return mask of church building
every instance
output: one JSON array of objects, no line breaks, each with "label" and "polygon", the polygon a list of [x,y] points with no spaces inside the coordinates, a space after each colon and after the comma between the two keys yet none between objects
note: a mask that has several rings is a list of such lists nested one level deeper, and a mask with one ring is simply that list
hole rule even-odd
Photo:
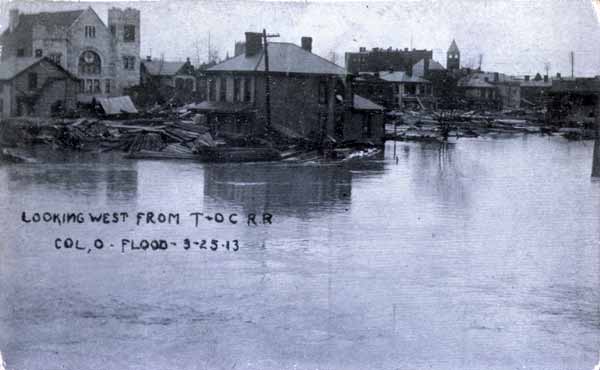
[{"label": "church building", "polygon": [[1,63],[15,64],[22,58],[48,58],[80,80],[77,98],[79,102],[89,102],[94,97],[122,96],[125,88],[140,84],[140,10],[129,8],[125,9],[111,8],[108,12],[108,26],[104,23],[92,7],[82,10],[23,14],[17,9],[10,9],[8,28],[0,35],[0,44],[2,48]]}]

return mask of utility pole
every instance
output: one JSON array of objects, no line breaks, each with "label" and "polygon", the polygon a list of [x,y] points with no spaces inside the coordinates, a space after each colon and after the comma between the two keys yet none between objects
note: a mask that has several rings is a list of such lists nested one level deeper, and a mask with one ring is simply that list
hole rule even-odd
[{"label": "utility pole", "polygon": [[264,57],[265,71],[265,93],[266,115],[266,126],[267,130],[271,130],[271,120],[270,87],[269,60],[268,49],[268,38],[279,37],[279,34],[268,35],[265,28],[263,30]]},{"label": "utility pole", "polygon": [[575,58],[574,53],[572,50],[570,54],[571,70],[571,78],[574,79],[574,66]]},{"label": "utility pole", "polygon": [[596,135],[593,155],[592,172],[592,177],[600,178],[600,92],[596,96],[596,108],[595,117]]},{"label": "utility pole", "polygon": [[211,56],[211,35],[209,30],[208,35],[208,63],[209,65],[212,61]]}]

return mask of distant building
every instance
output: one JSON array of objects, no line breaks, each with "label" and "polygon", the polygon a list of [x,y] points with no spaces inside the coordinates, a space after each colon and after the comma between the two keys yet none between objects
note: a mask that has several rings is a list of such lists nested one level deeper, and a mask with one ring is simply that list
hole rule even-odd
[{"label": "distant building", "polygon": [[388,109],[417,108],[423,108],[427,107],[432,108],[435,104],[433,97],[433,93],[430,81],[424,79],[416,76],[409,76],[406,72],[396,71],[382,71],[369,73],[367,72],[360,73],[358,77],[354,79],[354,91],[359,94],[383,106]]},{"label": "distant building", "polygon": [[140,14],[139,10],[129,8],[125,9],[111,8],[108,12],[108,25],[104,24],[95,11],[90,7],[83,10],[21,14],[18,9],[10,10],[9,26],[0,36],[0,43],[2,47],[2,61],[7,62],[24,58],[35,58],[48,57],[80,80],[78,100],[88,102],[94,97],[121,95],[125,88],[138,84],[140,80],[139,56],[140,44]]},{"label": "distant building", "polygon": [[162,59],[154,60],[149,56],[141,63],[141,88],[148,90],[148,93],[152,93],[160,103],[164,102],[172,98],[176,98],[182,102],[189,102],[194,100],[197,87],[195,69],[188,58],[186,62],[166,61]]},{"label": "distant building", "polygon": [[[341,141],[354,139],[358,136],[363,140],[379,142],[383,136],[383,124],[376,120],[358,121],[352,117],[354,101],[350,79],[345,69],[319,56],[312,53],[312,38],[304,37],[300,46],[290,43],[274,42],[268,44],[268,56],[269,60],[271,128],[289,137],[306,138],[316,141],[332,140]],[[205,71],[207,101],[200,104],[197,109],[207,114],[211,130],[216,134],[223,132],[238,134],[260,133],[265,129],[267,120],[265,60],[265,52],[260,33],[247,32],[243,53],[210,68]],[[356,108],[364,115],[370,115],[369,109]],[[371,114],[378,114],[376,108]]]},{"label": "distant building", "polygon": [[[521,101],[525,106],[534,107],[543,107],[548,94],[552,86],[553,80],[546,75],[542,77],[540,73],[537,73],[533,79],[528,75],[524,76],[523,80],[520,81],[521,91]],[[556,77],[557,81],[561,79],[560,73]]]},{"label": "distant building", "polygon": [[521,91],[520,82],[510,76],[496,72],[488,72],[472,71],[458,81],[458,87],[466,101],[469,108],[504,109],[515,109],[520,107],[521,99]]},{"label": "distant building", "polygon": [[365,47],[361,47],[358,52],[346,52],[345,57],[346,68],[349,73],[356,74],[363,72],[385,71],[386,70],[401,71],[405,72],[409,75],[413,75],[413,66],[419,61],[424,60],[423,71],[429,71],[429,63],[432,59],[433,52],[430,50],[420,50],[414,49],[410,50],[406,47],[404,50],[388,48],[389,49],[374,48],[368,52]]},{"label": "distant building", "polygon": [[447,52],[447,63],[446,69],[450,71],[455,70],[459,70],[460,68],[460,51],[455,41],[454,38]]},{"label": "distant building", "polygon": [[596,104],[598,99],[600,99],[600,77],[594,78],[578,78],[566,80],[554,80],[548,92],[547,107],[547,123],[554,125],[561,125],[577,123],[582,124],[589,129],[593,128],[597,118]]},{"label": "distant building", "polygon": [[23,116],[30,115],[42,117],[75,109],[79,82],[77,78],[50,59],[45,57],[41,58],[22,57],[20,58],[6,59],[0,63],[0,118],[7,118],[13,116]]}]

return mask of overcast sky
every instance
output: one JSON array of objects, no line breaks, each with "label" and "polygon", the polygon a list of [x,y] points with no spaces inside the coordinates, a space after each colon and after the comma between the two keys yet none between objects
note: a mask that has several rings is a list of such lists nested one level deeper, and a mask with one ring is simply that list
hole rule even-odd
[{"label": "overcast sky", "polygon": [[32,2],[4,0],[0,22],[3,28],[7,23],[7,9],[16,6],[27,12],[92,6],[105,22],[109,6],[131,6],[141,9],[142,25],[142,56],[149,54],[171,60],[190,58],[194,61],[207,59],[208,36],[221,57],[233,53],[234,41],[243,39],[245,31],[259,31],[265,28],[271,33],[280,33],[279,40],[299,43],[301,35],[313,36],[313,52],[328,58],[335,52],[338,64],[344,65],[344,52],[358,50],[359,46],[404,48],[408,47],[432,49],[436,60],[445,65],[445,53],[451,41],[455,39],[462,52],[462,65],[476,67],[482,54],[482,69],[520,75],[543,72],[546,64],[550,64],[550,74],[560,73],[570,75],[570,51],[575,52],[575,74],[582,76],[600,75],[600,21],[593,4],[599,0],[410,0],[366,2],[362,1],[207,1],[178,0],[116,2]]}]

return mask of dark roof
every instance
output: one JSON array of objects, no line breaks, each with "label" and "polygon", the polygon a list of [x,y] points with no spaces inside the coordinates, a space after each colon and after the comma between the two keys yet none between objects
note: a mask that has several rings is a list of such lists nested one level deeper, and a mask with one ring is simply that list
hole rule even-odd
[{"label": "dark roof", "polygon": [[52,64],[62,71],[71,78],[77,80],[77,77],[74,76],[59,65],[54,62],[46,57],[40,58],[11,58],[0,63],[0,80],[10,80],[16,77],[21,73],[43,61]]},{"label": "dark roof", "polygon": [[[49,28],[54,26],[65,27],[70,27],[75,21],[85,10],[75,10],[73,11],[45,12],[29,14],[19,14],[19,21],[14,33],[31,33],[35,24],[43,25]],[[3,34],[10,34],[10,29],[7,29]]]},{"label": "dark roof", "polygon": [[159,60],[155,60],[149,61],[146,60],[142,62],[148,74],[156,76],[173,76],[177,74],[186,63],[184,62],[179,62]]},{"label": "dark roof", "polygon": [[552,86],[550,90],[551,93],[561,94],[561,93],[584,94],[600,94],[600,79],[596,78],[577,78],[573,80],[559,80],[553,81]]},{"label": "dark roof", "polygon": [[453,39],[451,44],[448,50],[448,53],[460,53],[460,52],[456,43],[454,39]]},{"label": "dark roof", "polygon": [[[343,75],[347,74],[345,69],[335,64],[292,43],[269,43],[268,49],[269,55],[269,72],[309,74]],[[221,71],[238,72],[265,71],[264,60],[264,50],[262,50],[255,55],[247,57],[243,54],[230,59],[211,67],[207,71],[212,72]]]},{"label": "dark roof", "polygon": [[429,70],[445,70],[445,68],[438,62],[434,60],[432,60],[430,61]]}]

